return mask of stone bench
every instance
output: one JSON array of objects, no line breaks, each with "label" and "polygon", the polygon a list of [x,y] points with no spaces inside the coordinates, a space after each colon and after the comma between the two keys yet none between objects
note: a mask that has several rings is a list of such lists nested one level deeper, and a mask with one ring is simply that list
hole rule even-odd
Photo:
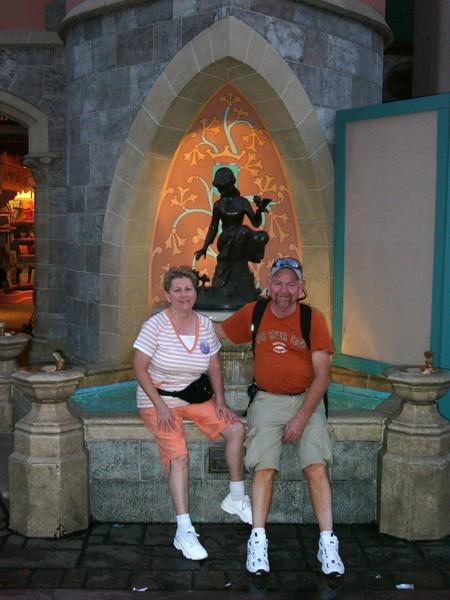
[{"label": "stone bench", "polygon": [[[89,489],[91,514],[95,520],[107,522],[165,522],[174,520],[174,513],[167,486],[167,475],[163,475],[156,445],[151,435],[144,427],[138,415],[130,413],[116,414],[82,414],[85,440],[89,455]],[[336,523],[366,523],[376,520],[377,494],[377,457],[383,441],[384,424],[393,404],[388,400],[376,410],[345,411],[332,413],[328,419],[334,440],[333,463],[330,472],[333,491],[333,506]],[[228,491],[228,480],[222,441],[209,442],[192,422],[186,422],[185,426],[190,456],[190,511],[195,522],[227,522],[235,520],[220,510],[220,502]],[[306,483],[298,466],[293,447],[287,446],[283,449],[281,474],[275,485],[273,502],[269,521],[279,523],[306,523],[314,521]]]}]

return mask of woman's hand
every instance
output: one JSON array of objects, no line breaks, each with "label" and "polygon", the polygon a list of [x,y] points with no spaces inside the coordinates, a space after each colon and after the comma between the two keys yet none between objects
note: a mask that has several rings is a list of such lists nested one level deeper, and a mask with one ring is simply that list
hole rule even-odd
[{"label": "woman's hand", "polygon": [[165,403],[155,406],[157,415],[157,425],[160,430],[167,432],[173,431],[175,428],[175,420],[173,414],[171,410]]},{"label": "woman's hand", "polygon": [[223,402],[218,403],[216,400],[216,413],[218,417],[226,422],[231,424],[239,421],[239,417]]}]

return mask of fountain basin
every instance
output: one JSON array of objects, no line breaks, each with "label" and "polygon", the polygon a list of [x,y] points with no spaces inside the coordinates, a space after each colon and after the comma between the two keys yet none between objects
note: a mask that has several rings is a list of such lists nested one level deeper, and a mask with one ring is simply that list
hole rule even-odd
[{"label": "fountain basin", "polygon": [[404,400],[413,404],[420,405],[425,405],[433,403],[446,394],[450,383],[450,371],[439,369],[435,369],[424,371],[422,367],[416,366],[405,365],[401,366],[391,367],[385,370],[384,374],[391,383],[398,396]]}]

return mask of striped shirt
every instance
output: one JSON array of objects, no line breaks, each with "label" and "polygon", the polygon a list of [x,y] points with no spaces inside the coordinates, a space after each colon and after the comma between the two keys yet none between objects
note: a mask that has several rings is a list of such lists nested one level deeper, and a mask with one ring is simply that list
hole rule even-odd
[{"label": "striped shirt", "polygon": [[[195,348],[187,350],[177,335],[170,320],[164,310],[145,321],[133,346],[152,359],[147,370],[155,387],[173,391],[181,390],[197,379],[208,369],[211,356],[219,352],[221,345],[215,333],[213,325],[209,318],[199,313],[195,313],[199,321],[199,334]],[[148,408],[154,406],[139,384],[137,390],[137,407],[142,408]],[[170,408],[188,404],[180,399],[162,395],[161,397]]]}]

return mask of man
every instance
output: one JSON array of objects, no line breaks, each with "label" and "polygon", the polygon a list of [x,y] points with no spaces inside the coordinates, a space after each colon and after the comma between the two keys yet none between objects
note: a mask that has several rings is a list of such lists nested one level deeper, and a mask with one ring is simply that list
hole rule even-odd
[{"label": "man", "polygon": [[[310,351],[301,333],[299,297],[305,297],[302,266],[295,258],[277,259],[272,266],[268,286],[270,301],[264,312],[255,338],[254,375],[258,391],[248,410],[248,432],[245,462],[247,468],[253,472],[252,491],[252,531],[249,539],[246,568],[251,574],[269,573],[268,547],[265,526],[271,503],[274,481],[280,468],[280,457],[283,444],[295,444],[299,458],[299,465],[307,479],[312,506],[320,528],[318,558],[326,575],[342,576],[344,572],[344,566],[338,552],[339,542],[332,530],[332,512],[331,489],[326,468],[331,462],[331,446],[322,398],[329,383],[329,355],[334,351],[323,314],[312,308],[310,332]],[[249,342],[252,336],[251,329],[254,302],[243,307],[223,322],[217,331],[235,343]]]}]

